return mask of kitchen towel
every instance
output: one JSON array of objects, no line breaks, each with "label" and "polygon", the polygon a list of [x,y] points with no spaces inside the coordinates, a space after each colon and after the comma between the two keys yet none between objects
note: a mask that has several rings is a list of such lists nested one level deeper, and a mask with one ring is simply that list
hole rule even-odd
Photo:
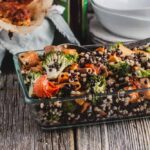
[{"label": "kitchen towel", "polygon": [[70,43],[74,43],[75,44],[80,45],[79,41],[77,40],[72,32],[69,27],[67,23],[66,23],[61,15],[63,11],[63,8],[60,6],[56,6],[54,5],[49,11],[42,24],[38,27],[31,33],[30,34],[22,35],[14,33],[13,34],[12,38],[9,37],[8,32],[7,32],[3,30],[0,31],[0,67],[5,54],[6,50],[13,54],[20,52],[22,52],[28,50],[36,50],[43,49],[44,46],[52,44],[54,37],[55,29],[57,29],[63,36],[67,38]]}]

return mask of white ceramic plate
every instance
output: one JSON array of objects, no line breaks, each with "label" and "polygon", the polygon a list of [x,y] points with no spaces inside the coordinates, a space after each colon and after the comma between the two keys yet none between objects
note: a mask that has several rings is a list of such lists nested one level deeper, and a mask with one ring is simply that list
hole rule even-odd
[{"label": "white ceramic plate", "polygon": [[[149,7],[142,9],[117,9],[105,7],[99,4],[101,1],[102,0],[93,0],[93,4],[94,2],[96,6],[97,5],[98,8],[99,6],[99,9],[103,9],[107,11],[121,15],[124,15],[130,17],[135,17],[140,19],[141,17],[141,19],[145,18],[146,19],[150,19],[150,7]],[[137,0],[137,4],[139,1]],[[124,4],[122,1],[122,5]],[[107,1],[109,0],[105,0]]]},{"label": "white ceramic plate", "polygon": [[97,17],[93,17],[90,21],[89,27],[89,31],[92,35],[91,34],[92,38],[102,41],[100,40],[102,40],[110,42],[119,42],[117,41],[124,42],[128,42],[135,41],[135,39],[131,39],[122,37],[114,34],[110,32],[101,25],[96,18]]},{"label": "white ceramic plate", "polygon": [[139,19],[132,17],[128,17],[123,15],[119,15],[114,13],[112,13],[103,9],[101,9],[94,4],[92,3],[93,8],[97,17],[98,21],[101,22],[102,25],[110,31],[120,36],[121,36],[133,39],[142,39],[149,38],[150,36],[150,20],[143,19]]},{"label": "white ceramic plate", "polygon": [[95,4],[96,4],[102,7],[110,9],[121,10],[130,10],[150,8],[150,0],[93,0]]}]

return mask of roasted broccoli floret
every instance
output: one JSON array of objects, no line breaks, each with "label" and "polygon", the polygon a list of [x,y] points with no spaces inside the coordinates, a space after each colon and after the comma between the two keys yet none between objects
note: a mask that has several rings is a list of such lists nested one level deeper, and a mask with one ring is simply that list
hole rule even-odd
[{"label": "roasted broccoli floret", "polygon": [[29,74],[31,77],[31,82],[33,82],[42,75],[40,72],[32,72]]},{"label": "roasted broccoli floret", "polygon": [[91,92],[95,94],[104,93],[106,89],[106,81],[105,77],[101,76],[93,75],[90,77],[89,78],[88,83],[88,87],[89,87]]},{"label": "roasted broccoli floret", "polygon": [[110,46],[109,49],[110,51],[114,51],[119,48],[120,45],[124,45],[123,44],[122,42],[116,42],[116,43]]},{"label": "roasted broccoli floret", "polygon": [[67,113],[68,112],[74,112],[76,109],[76,104],[72,101],[64,101],[63,104],[63,111]]},{"label": "roasted broccoli floret", "polygon": [[25,76],[24,83],[28,85],[30,85],[30,83],[34,81],[36,79],[41,76],[41,73],[39,72],[34,72],[32,71],[30,72]]},{"label": "roasted broccoli floret", "polygon": [[147,47],[145,51],[148,52],[150,52],[150,47]]},{"label": "roasted broccoli floret", "polygon": [[130,67],[128,63],[123,61],[121,61],[115,64],[109,64],[110,71],[111,69],[113,72],[114,73],[120,75],[118,76],[123,76],[128,74],[130,69]]},{"label": "roasted broccoli floret", "polygon": [[29,76],[30,81],[29,90],[29,96],[31,97],[33,94],[33,87],[34,83],[42,74],[39,72],[30,72],[28,76]]},{"label": "roasted broccoli floret", "polygon": [[150,78],[150,70],[149,70],[139,69],[141,70],[137,70],[136,73],[137,77],[142,78],[146,78],[146,77]]},{"label": "roasted broccoli floret", "polygon": [[48,77],[48,79],[56,79],[61,72],[67,67],[72,64],[76,62],[78,57],[78,54],[74,55],[68,54],[66,54],[60,51],[53,51],[49,52],[46,56],[44,63],[43,61],[43,66],[45,69],[47,73]]},{"label": "roasted broccoli floret", "polygon": [[92,98],[91,100],[94,105],[98,103],[97,102],[101,100],[101,98],[99,94],[102,93],[104,93],[106,90],[106,81],[105,77],[97,75],[93,75],[89,77],[87,85],[88,91],[88,93],[89,91],[92,95],[91,94]]}]

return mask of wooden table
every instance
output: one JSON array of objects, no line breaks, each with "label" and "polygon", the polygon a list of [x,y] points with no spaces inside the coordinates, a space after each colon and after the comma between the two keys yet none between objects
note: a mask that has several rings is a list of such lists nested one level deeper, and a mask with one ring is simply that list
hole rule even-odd
[{"label": "wooden table", "polygon": [[[6,61],[3,67],[5,73],[0,75],[0,150],[77,150],[137,150],[150,150],[150,119],[144,119],[133,121],[119,122],[121,123],[105,124],[96,126],[62,130],[58,130],[47,132],[43,132],[36,124],[32,118],[30,110],[28,105],[24,104],[22,100],[23,99],[22,94],[16,75],[14,71],[9,70],[9,68],[12,68],[12,60],[8,63],[10,61]],[[8,67],[8,64],[11,65],[11,67]]]}]

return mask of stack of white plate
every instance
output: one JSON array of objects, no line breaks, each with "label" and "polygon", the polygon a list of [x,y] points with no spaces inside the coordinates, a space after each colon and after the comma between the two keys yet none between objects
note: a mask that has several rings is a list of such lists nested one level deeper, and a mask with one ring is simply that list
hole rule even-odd
[{"label": "stack of white plate", "polygon": [[89,36],[91,41],[96,44],[97,43],[114,43],[120,41],[120,42],[124,42],[126,43],[135,41],[137,39],[131,39],[119,36],[114,34],[105,28],[97,21],[96,17],[94,17],[90,20],[89,29]]},{"label": "stack of white plate", "polygon": [[99,27],[100,29],[102,24],[107,30],[108,30],[112,33],[113,33],[121,37],[125,37],[127,39],[131,39],[136,40],[148,38],[150,37],[150,0],[91,0],[91,3],[97,18],[95,22],[96,25],[98,21],[99,23]]}]

